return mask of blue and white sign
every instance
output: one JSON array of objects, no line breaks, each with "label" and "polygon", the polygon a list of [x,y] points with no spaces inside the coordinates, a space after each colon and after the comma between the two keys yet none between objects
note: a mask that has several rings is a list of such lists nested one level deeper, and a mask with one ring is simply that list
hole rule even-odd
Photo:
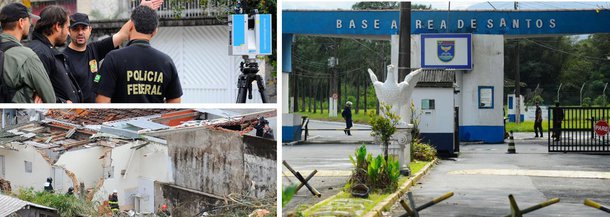
[{"label": "blue and white sign", "polygon": [[447,69],[472,69],[472,43],[470,34],[421,34],[421,67],[424,68]]},{"label": "blue and white sign", "polygon": [[[610,9],[591,9],[587,10],[562,10],[520,11],[430,11],[413,11],[411,17],[411,34],[438,33],[460,33],[483,34],[516,35],[542,35],[575,34],[610,33],[610,26],[607,22],[610,18]],[[323,34],[338,35],[393,35],[398,34],[400,23],[400,13],[396,11],[289,11],[283,11],[282,17],[283,23],[283,34],[314,34],[319,35]]]}]

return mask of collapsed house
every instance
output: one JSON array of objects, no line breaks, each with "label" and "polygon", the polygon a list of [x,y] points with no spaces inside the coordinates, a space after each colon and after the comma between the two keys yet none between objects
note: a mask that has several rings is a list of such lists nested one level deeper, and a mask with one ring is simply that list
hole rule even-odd
[{"label": "collapsed house", "polygon": [[31,188],[41,191],[48,176],[52,178],[55,192],[63,193],[73,186],[76,193],[88,199],[103,202],[114,190],[118,191],[120,210],[130,209],[140,213],[154,213],[163,204],[168,204],[172,207],[187,207],[196,214],[218,200],[225,200],[228,195],[235,194],[246,195],[257,198],[274,197],[276,192],[276,141],[254,136],[254,127],[261,116],[268,119],[272,129],[276,127],[276,111],[195,109],[175,110],[151,109],[74,109],[43,111],[44,115],[30,115],[31,121],[14,126],[0,133],[0,178],[10,181],[13,190],[20,188]]}]

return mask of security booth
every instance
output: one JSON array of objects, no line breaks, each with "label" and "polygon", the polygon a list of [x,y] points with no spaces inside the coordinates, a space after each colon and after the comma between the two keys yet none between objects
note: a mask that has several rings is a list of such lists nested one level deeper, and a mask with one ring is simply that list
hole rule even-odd
[{"label": "security booth", "polygon": [[457,114],[454,103],[457,85],[454,85],[454,72],[446,70],[430,70],[425,73],[417,84],[412,97],[416,110],[415,114],[420,135],[422,142],[430,144],[435,147],[440,155],[455,156],[459,149],[459,140],[455,138],[459,133],[456,127],[457,123],[455,117]]}]

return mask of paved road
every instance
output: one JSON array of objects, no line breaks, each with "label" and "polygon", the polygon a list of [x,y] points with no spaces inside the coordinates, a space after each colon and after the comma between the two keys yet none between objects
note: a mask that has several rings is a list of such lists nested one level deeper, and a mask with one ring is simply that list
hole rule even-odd
[{"label": "paved road", "polygon": [[[610,175],[610,155],[547,153],[546,140],[533,139],[524,134],[516,139],[516,147],[518,154],[513,155],[505,154],[507,145],[462,145],[459,158],[444,160],[433,169],[431,173],[421,180],[421,185],[412,188],[417,202],[421,203],[450,191],[456,192],[453,197],[441,203],[421,212],[422,216],[499,216],[510,214],[507,195],[512,193],[522,209],[551,198],[557,197],[561,199],[560,203],[532,212],[529,216],[609,216],[605,213],[582,205],[583,199],[588,198],[610,205],[610,179],[592,178],[583,178],[585,174],[579,171],[598,172],[586,174],[597,174],[601,177],[606,177]],[[395,205],[391,215],[398,216],[405,212]],[[528,176],[518,175],[528,172]]]},{"label": "paved road", "polygon": [[[443,160],[413,189],[416,201],[420,204],[449,191],[455,192],[455,196],[422,212],[422,217],[427,216],[441,217],[450,216],[502,216],[509,213],[508,194],[513,194],[522,209],[554,197],[559,197],[561,202],[531,213],[526,216],[610,216],[606,213],[581,205],[584,198],[590,198],[610,206],[610,179],[602,177],[610,177],[610,155],[547,153],[547,139],[534,138],[532,133],[515,133],[515,139],[517,154],[511,155],[505,153],[507,149],[507,144],[463,144],[458,158]],[[352,144],[308,144],[289,146],[283,146],[283,159],[288,161],[295,169],[307,174],[314,168],[320,171],[311,183],[322,193],[322,198],[315,198],[303,188],[284,210],[284,214],[301,204],[314,204],[339,192],[347,180],[351,167],[348,157],[360,145],[356,142]],[[356,134],[351,138],[344,135],[342,131],[321,131],[316,133],[318,141],[352,141],[371,140],[368,132]],[[318,122],[318,127],[342,127],[341,123]],[[289,179],[296,181],[287,170],[283,168],[284,174],[283,184],[287,185]],[[396,206],[387,215],[398,216],[404,212]],[[375,154],[381,153],[380,147],[368,144],[368,149]],[[599,178],[582,178],[591,175]]]},{"label": "paved road", "polygon": [[[345,123],[341,122],[332,122],[324,121],[310,120],[309,127],[310,130],[309,135],[307,142],[314,143],[336,144],[341,143],[351,144],[362,143],[370,143],[374,140],[370,135],[370,126],[366,125],[358,124],[354,124],[351,132],[352,136],[348,136],[342,131],[345,127]],[[324,130],[314,130],[317,129],[339,129],[334,131]]]},{"label": "paved road", "polygon": [[[317,175],[309,182],[323,194],[321,198],[314,197],[308,192],[306,188],[301,189],[293,199],[283,210],[284,214],[295,209],[300,204],[307,204],[312,205],[339,192],[346,182],[351,172],[352,165],[348,157],[363,143],[372,143],[372,138],[369,131],[352,131],[352,136],[345,135],[343,131],[310,131],[310,136],[307,141],[317,144],[300,144],[292,146],[288,145],[283,145],[283,160],[285,160],[296,170],[306,176],[314,169],[318,170]],[[338,122],[328,122],[311,120],[309,126],[312,129],[342,129],[345,127],[344,123]],[[291,182],[298,182],[288,170],[283,167],[283,186],[289,185]],[[379,146],[371,145],[367,145],[368,151],[378,155],[382,152]],[[353,129],[371,129],[366,125],[355,124]]]}]

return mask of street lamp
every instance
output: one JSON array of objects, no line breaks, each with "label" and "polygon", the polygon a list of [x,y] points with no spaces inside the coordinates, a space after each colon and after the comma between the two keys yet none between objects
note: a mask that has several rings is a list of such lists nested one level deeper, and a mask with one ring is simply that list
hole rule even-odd
[{"label": "street lamp", "polygon": [[602,107],[606,107],[606,87],[608,87],[608,83],[607,81],[605,86],[604,84],[604,105],[603,103]]},{"label": "street lamp", "polygon": [[555,101],[559,102],[559,93],[563,83],[560,83],[559,87],[557,91],[557,100]]},{"label": "street lamp", "polygon": [[580,105],[582,108],[582,94],[584,87],[586,83],[587,82],[583,82],[583,83],[580,90]]}]

